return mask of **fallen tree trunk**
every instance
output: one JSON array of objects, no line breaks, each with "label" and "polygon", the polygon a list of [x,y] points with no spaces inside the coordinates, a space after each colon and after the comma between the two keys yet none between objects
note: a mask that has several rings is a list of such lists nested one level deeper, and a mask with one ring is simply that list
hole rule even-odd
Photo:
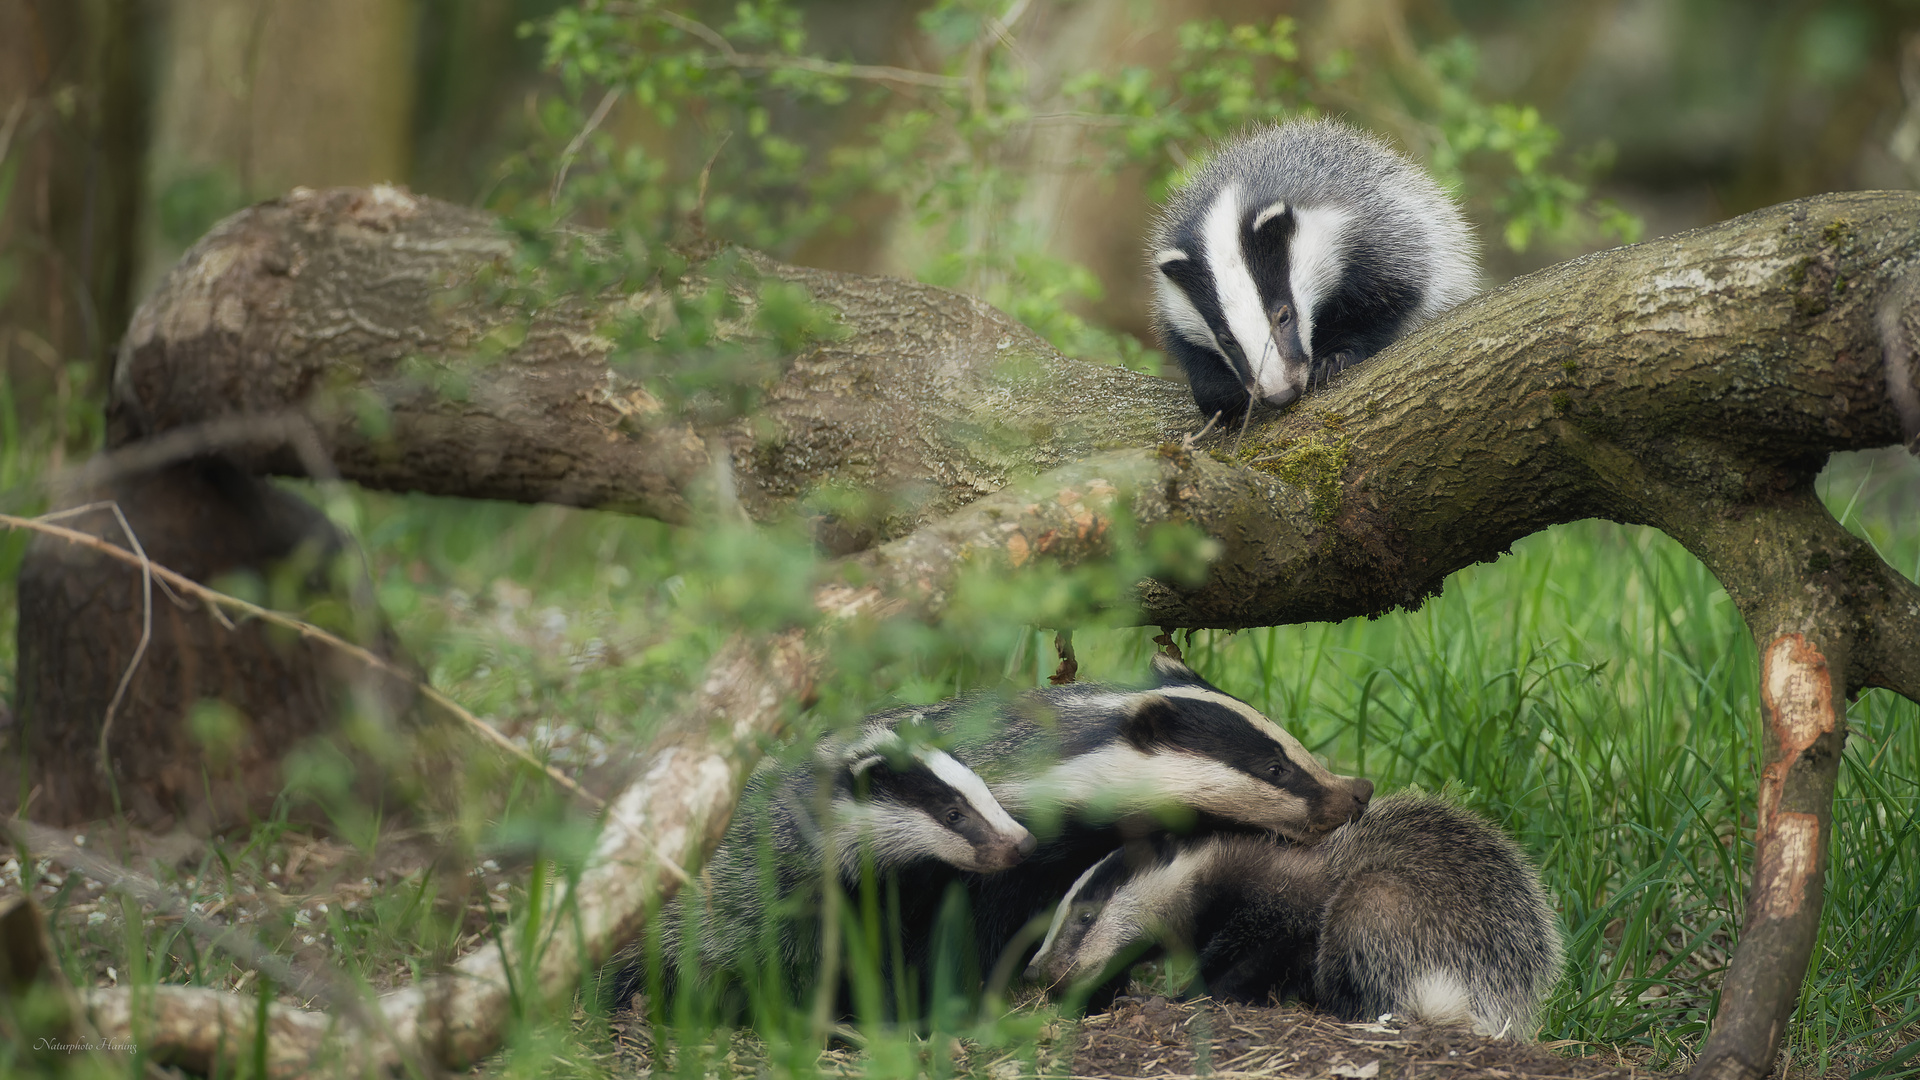
[{"label": "fallen tree trunk", "polygon": [[[1348,617],[1419,605],[1452,573],[1552,524],[1593,516],[1649,525],[1671,534],[1710,566],[1746,619],[1762,656],[1769,743],[1748,917],[1700,1075],[1763,1076],[1805,969],[1817,920],[1846,696],[1880,685],[1920,702],[1920,591],[1837,525],[1813,497],[1812,480],[1831,451],[1920,443],[1920,195],[1864,192],[1802,200],[1691,233],[1587,257],[1516,281],[1464,306],[1247,434],[1180,443],[1197,421],[1179,384],[1064,359],[978,302],[922,286],[762,264],[839,310],[848,335],[796,355],[754,421],[700,427],[645,408],[645,387],[621,384],[594,329],[603,297],[535,315],[517,346],[487,365],[463,359],[509,317],[449,291],[510,250],[491,224],[463,210],[378,189],[298,194],[231,219],[193,251],[133,321],[111,403],[117,445],[251,414],[305,413],[344,477],[375,486],[619,508],[683,521],[693,487],[729,460],[745,507],[758,517],[778,516],[828,480],[889,497],[893,508],[851,543],[862,580],[823,587],[820,604],[843,614],[905,605],[936,618],[962,566],[1091,559],[1109,551],[1120,506],[1137,521],[1194,523],[1221,544],[1207,581],[1193,589],[1146,581],[1139,591],[1142,621],[1182,627],[1236,627]],[[230,445],[251,468],[298,472],[295,457],[272,440]],[[463,392],[449,397],[409,374],[426,364],[460,369]],[[340,391],[384,410],[383,425],[366,427]]]}]

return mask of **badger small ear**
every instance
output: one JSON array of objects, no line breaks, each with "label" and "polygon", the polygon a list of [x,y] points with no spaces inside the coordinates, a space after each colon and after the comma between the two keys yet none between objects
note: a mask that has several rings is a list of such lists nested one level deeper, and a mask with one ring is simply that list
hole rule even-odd
[{"label": "badger small ear", "polygon": [[1181,661],[1157,652],[1150,663],[1156,679],[1156,687],[1187,686],[1196,687],[1231,697],[1199,675]]},{"label": "badger small ear", "polygon": [[1155,653],[1151,660],[1151,669],[1156,679],[1155,686],[1162,687],[1177,685],[1208,685],[1195,672],[1181,661],[1162,653]]},{"label": "badger small ear", "polygon": [[1169,248],[1156,253],[1154,257],[1155,268],[1171,283],[1190,296],[1197,295],[1205,291],[1209,283],[1209,273],[1185,249]]},{"label": "badger small ear", "polygon": [[886,755],[876,753],[863,757],[849,765],[849,775],[856,779],[863,777],[876,770],[880,773],[888,772]]}]

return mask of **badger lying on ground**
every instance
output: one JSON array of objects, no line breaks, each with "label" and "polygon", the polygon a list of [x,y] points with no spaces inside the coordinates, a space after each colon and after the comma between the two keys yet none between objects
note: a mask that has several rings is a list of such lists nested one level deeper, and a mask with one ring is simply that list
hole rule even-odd
[{"label": "badger lying on ground", "polygon": [[[857,890],[864,866],[882,875],[909,875],[938,866],[990,874],[1019,863],[1036,846],[1032,834],[1008,815],[977,776],[946,753],[929,745],[912,726],[868,721],[855,740],[824,739],[809,766],[783,768],[768,761],[749,778],[737,813],[699,880],[663,907],[658,922],[663,983],[674,990],[689,980],[721,995],[732,981],[766,972],[769,958],[791,980],[785,991],[801,992],[821,963],[821,895],[830,869],[844,890]],[[647,985],[643,942],[617,956],[612,1000],[622,1003]],[[697,971],[682,971],[684,928],[695,928],[691,951]],[[763,956],[765,944],[776,945],[777,957]]]},{"label": "badger lying on ground", "polygon": [[[1253,830],[1305,841],[1323,835],[1364,810],[1372,783],[1329,773],[1298,741],[1250,706],[1211,686],[1177,660],[1155,658],[1156,685],[1139,691],[1082,683],[1004,699],[975,697],[870,716],[854,746],[827,745],[820,756],[833,796],[823,814],[814,770],[758,771],[699,888],[668,905],[661,918],[663,973],[717,983],[764,967],[768,950],[799,991],[821,962],[820,895],[829,849],[838,853],[838,882],[851,893],[858,887],[863,857],[889,881],[882,941],[888,965],[918,971],[905,985],[930,990],[929,971],[940,960],[950,969],[945,985],[975,995],[997,966],[1016,973],[1047,912],[1082,872],[1124,839],[1172,830]],[[625,953],[614,993],[622,1002],[644,983],[640,951]],[[697,972],[678,973],[681,924],[695,916]],[[899,743],[916,753],[912,767],[887,765],[874,749]],[[1003,964],[1001,957],[1031,923],[1035,930]],[[919,730],[935,731],[946,752],[930,749]]]},{"label": "badger lying on ground", "polygon": [[1017,940],[1022,954],[1038,939],[1039,922],[1084,870],[1124,840],[1167,832],[1254,831],[1309,843],[1364,811],[1373,789],[1371,781],[1330,773],[1298,740],[1249,705],[1211,685],[1179,661],[1157,655],[1152,662],[1156,684],[1138,691],[1084,683],[1039,690],[1011,700],[961,699],[911,713],[946,734],[951,753],[986,780],[996,800],[1039,837],[1038,849],[1018,867],[1003,873],[955,875],[967,889],[980,972],[1020,971],[1021,956],[1005,955]]},{"label": "badger lying on ground", "polygon": [[1519,848],[1485,820],[1433,798],[1399,795],[1384,799],[1313,847],[1250,836],[1216,835],[1116,850],[1082,874],[1062,901],[1028,975],[1058,990],[1074,987],[1107,996],[1124,983],[1126,968],[1146,953],[1171,947],[1194,954],[1206,993],[1247,1002],[1297,996],[1350,1021],[1392,1013],[1431,1023],[1470,1022],[1484,1034],[1531,1038],[1538,1006],[1559,975],[1562,957],[1558,925],[1533,866]]}]

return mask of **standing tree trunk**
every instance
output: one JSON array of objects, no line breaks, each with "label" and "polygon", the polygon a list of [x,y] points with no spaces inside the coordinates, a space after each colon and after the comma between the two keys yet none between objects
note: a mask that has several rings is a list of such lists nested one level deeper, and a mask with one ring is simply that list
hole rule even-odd
[{"label": "standing tree trunk", "polygon": [[85,396],[75,382],[106,378],[115,346],[131,312],[147,126],[144,41],[149,7],[129,0],[82,4],[53,0],[0,0],[0,377],[8,384],[11,409],[19,416],[51,416],[56,469],[68,441],[87,441],[71,405]]}]

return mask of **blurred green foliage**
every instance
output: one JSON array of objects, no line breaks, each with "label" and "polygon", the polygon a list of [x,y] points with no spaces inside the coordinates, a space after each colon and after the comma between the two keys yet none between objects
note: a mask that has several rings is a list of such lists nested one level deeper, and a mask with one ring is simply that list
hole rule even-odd
[{"label": "blurred green foliage", "polygon": [[[1339,52],[1306,71],[1290,17],[1255,26],[1200,20],[1178,27],[1178,55],[1166,72],[1134,67],[1070,73],[1057,89],[1036,84],[996,6],[973,0],[939,0],[920,11],[916,24],[932,61],[915,71],[854,65],[811,50],[799,7],[787,0],[753,0],[733,5],[730,20],[709,27],[677,5],[647,0],[588,0],[522,31],[545,34],[547,60],[566,92],[541,104],[542,142],[517,160],[492,197],[503,210],[545,204],[601,225],[658,236],[668,210],[702,233],[776,253],[884,202],[897,208],[896,244],[918,255],[913,269],[924,280],[977,294],[1035,328],[1067,354],[1151,368],[1154,358],[1139,342],[1083,318],[1079,305],[1105,293],[1097,273],[1048,250],[1049,231],[1025,212],[1034,146],[1059,125],[1075,125],[1097,136],[1081,182],[1143,165],[1157,197],[1216,142],[1253,124],[1347,108],[1360,95],[1353,56]],[[1520,250],[1542,236],[1638,238],[1638,222],[1616,206],[1591,197],[1589,179],[1607,164],[1605,148],[1563,162],[1558,131],[1532,107],[1484,101],[1477,93],[1475,46],[1459,36],[1419,56],[1403,120],[1420,132],[1427,164]],[[678,152],[662,156],[605,130],[606,108],[620,95],[637,104]]]}]

